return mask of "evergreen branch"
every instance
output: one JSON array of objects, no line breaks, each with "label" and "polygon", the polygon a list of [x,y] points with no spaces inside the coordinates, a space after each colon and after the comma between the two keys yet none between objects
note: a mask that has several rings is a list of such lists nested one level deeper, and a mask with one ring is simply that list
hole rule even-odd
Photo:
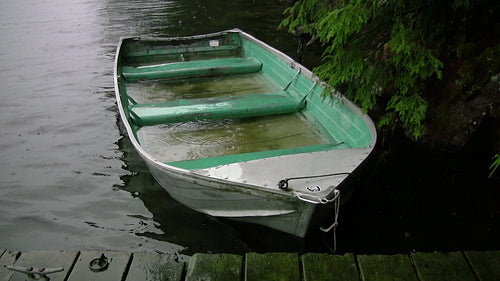
[{"label": "evergreen branch", "polygon": [[493,158],[494,161],[493,162],[489,168],[491,172],[490,171],[489,178],[491,178],[497,169],[500,165],[500,154],[496,154]]}]

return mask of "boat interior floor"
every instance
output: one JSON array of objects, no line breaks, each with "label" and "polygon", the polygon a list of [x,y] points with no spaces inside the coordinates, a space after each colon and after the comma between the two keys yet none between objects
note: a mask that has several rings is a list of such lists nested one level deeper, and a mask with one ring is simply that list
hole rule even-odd
[{"label": "boat interior floor", "polygon": [[[289,154],[344,148],[346,144],[325,135],[314,126],[300,113],[301,101],[293,98],[278,84],[256,68],[262,67],[253,59],[242,59],[235,61],[228,59],[213,60],[222,65],[225,73],[208,76],[203,75],[209,70],[204,70],[196,75],[185,69],[175,73],[170,73],[170,64],[138,67],[123,67],[123,73],[130,104],[129,111],[131,118],[138,126],[136,134],[142,147],[160,161],[176,166],[189,169],[200,169],[215,165]],[[223,67],[225,62],[229,67]]]}]

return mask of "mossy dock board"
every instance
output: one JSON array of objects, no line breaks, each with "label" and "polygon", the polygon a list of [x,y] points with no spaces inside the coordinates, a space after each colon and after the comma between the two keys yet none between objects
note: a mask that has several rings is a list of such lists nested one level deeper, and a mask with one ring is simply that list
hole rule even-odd
[{"label": "mossy dock board", "polygon": [[[343,255],[334,255],[322,253],[308,253],[300,256],[296,253],[248,253],[244,255],[226,254],[195,254],[190,258],[180,257],[175,254],[145,253],[131,253],[115,251],[32,251],[24,253],[0,249],[0,281],[26,280],[26,274],[8,270],[7,266],[47,268],[64,267],[63,271],[48,275],[51,280],[64,280],[75,281],[84,280],[131,281],[140,280],[148,281],[167,280],[171,281],[232,280],[250,281],[255,280],[264,281],[269,280],[304,281],[341,280],[345,281],[414,280],[427,281],[438,280],[483,281],[500,280],[500,251],[472,251],[441,253],[417,253],[390,255],[355,255],[350,253]],[[101,272],[89,269],[91,261],[102,256],[103,253],[110,264]]]},{"label": "mossy dock board", "polygon": [[309,253],[301,256],[303,281],[329,281],[333,280],[352,281],[360,281],[355,260],[354,255],[349,253],[344,255],[336,255],[313,253]]},{"label": "mossy dock board", "polygon": [[462,252],[454,252],[444,253],[440,252],[430,253],[413,253],[412,254],[418,274],[422,280],[428,281],[441,280],[446,276],[445,280],[475,281],[476,280],[472,271]]},{"label": "mossy dock board", "polygon": [[212,280],[227,281],[240,280],[242,272],[242,266],[243,260],[242,256],[229,254],[194,254],[191,258],[187,268],[186,281],[199,281]]},{"label": "mossy dock board", "polygon": [[364,281],[392,281],[407,280],[418,281],[412,262],[409,256],[404,254],[400,254],[396,255],[359,255],[357,258],[360,270],[361,279]]},{"label": "mossy dock board", "polygon": [[483,251],[479,252],[475,251],[465,251],[464,253],[470,263],[473,270],[477,277],[481,281],[496,281],[500,280],[500,251]]},{"label": "mossy dock board", "polygon": [[297,253],[268,253],[264,254],[252,253],[246,253],[245,272],[245,281],[300,281],[299,260]]}]

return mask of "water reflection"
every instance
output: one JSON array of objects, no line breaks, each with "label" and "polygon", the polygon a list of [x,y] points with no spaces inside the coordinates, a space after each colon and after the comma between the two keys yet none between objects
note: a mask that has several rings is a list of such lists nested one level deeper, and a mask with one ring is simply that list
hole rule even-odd
[{"label": "water reflection", "polygon": [[277,27],[282,19],[282,11],[294,1],[250,1],[244,0],[228,1],[218,0],[204,1],[198,0],[176,1],[156,1],[126,0],[124,1],[108,1],[100,11],[101,15],[106,21],[104,25],[108,36],[115,34],[133,36],[171,37],[209,33],[234,28],[240,28],[266,42],[291,55],[295,55],[298,42],[284,31],[278,31]]}]

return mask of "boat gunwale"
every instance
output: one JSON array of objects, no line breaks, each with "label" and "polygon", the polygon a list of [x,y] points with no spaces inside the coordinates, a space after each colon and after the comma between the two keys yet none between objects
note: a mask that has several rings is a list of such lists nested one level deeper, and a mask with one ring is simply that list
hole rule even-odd
[{"label": "boat gunwale", "polygon": [[[162,42],[202,39],[233,33],[237,33],[242,37],[258,45],[267,51],[276,56],[292,68],[298,71],[307,78],[314,82],[324,83],[308,69],[297,62],[287,55],[264,42],[239,29],[235,28],[229,30],[206,34],[189,36],[161,38],[152,38],[136,36],[125,37],[121,37],[116,51],[114,69],[114,79],[115,93],[118,107],[122,122],[125,127],[130,140],[132,144],[141,157],[148,163],[153,164],[162,169],[178,176],[186,176],[192,179],[197,180],[203,179],[204,181],[218,183],[226,185],[235,183],[234,181],[211,177],[198,174],[195,170],[191,170],[177,167],[160,161],[146,151],[139,143],[125,112],[119,87],[119,82],[118,67],[123,45],[126,40],[138,40]],[[336,91],[332,91],[332,94],[340,100],[364,122],[370,132],[371,138],[371,144],[367,147],[371,153],[377,140],[377,136],[375,126],[370,117],[359,108],[359,107],[346,97],[341,95]],[[290,196],[296,196],[294,192],[290,192],[277,189],[271,189],[256,185],[252,185],[241,182],[237,182],[238,186],[265,191]],[[306,152],[305,154],[316,153],[314,152]],[[280,157],[278,156],[273,156],[268,158]],[[358,165],[365,160],[363,158]]]}]

